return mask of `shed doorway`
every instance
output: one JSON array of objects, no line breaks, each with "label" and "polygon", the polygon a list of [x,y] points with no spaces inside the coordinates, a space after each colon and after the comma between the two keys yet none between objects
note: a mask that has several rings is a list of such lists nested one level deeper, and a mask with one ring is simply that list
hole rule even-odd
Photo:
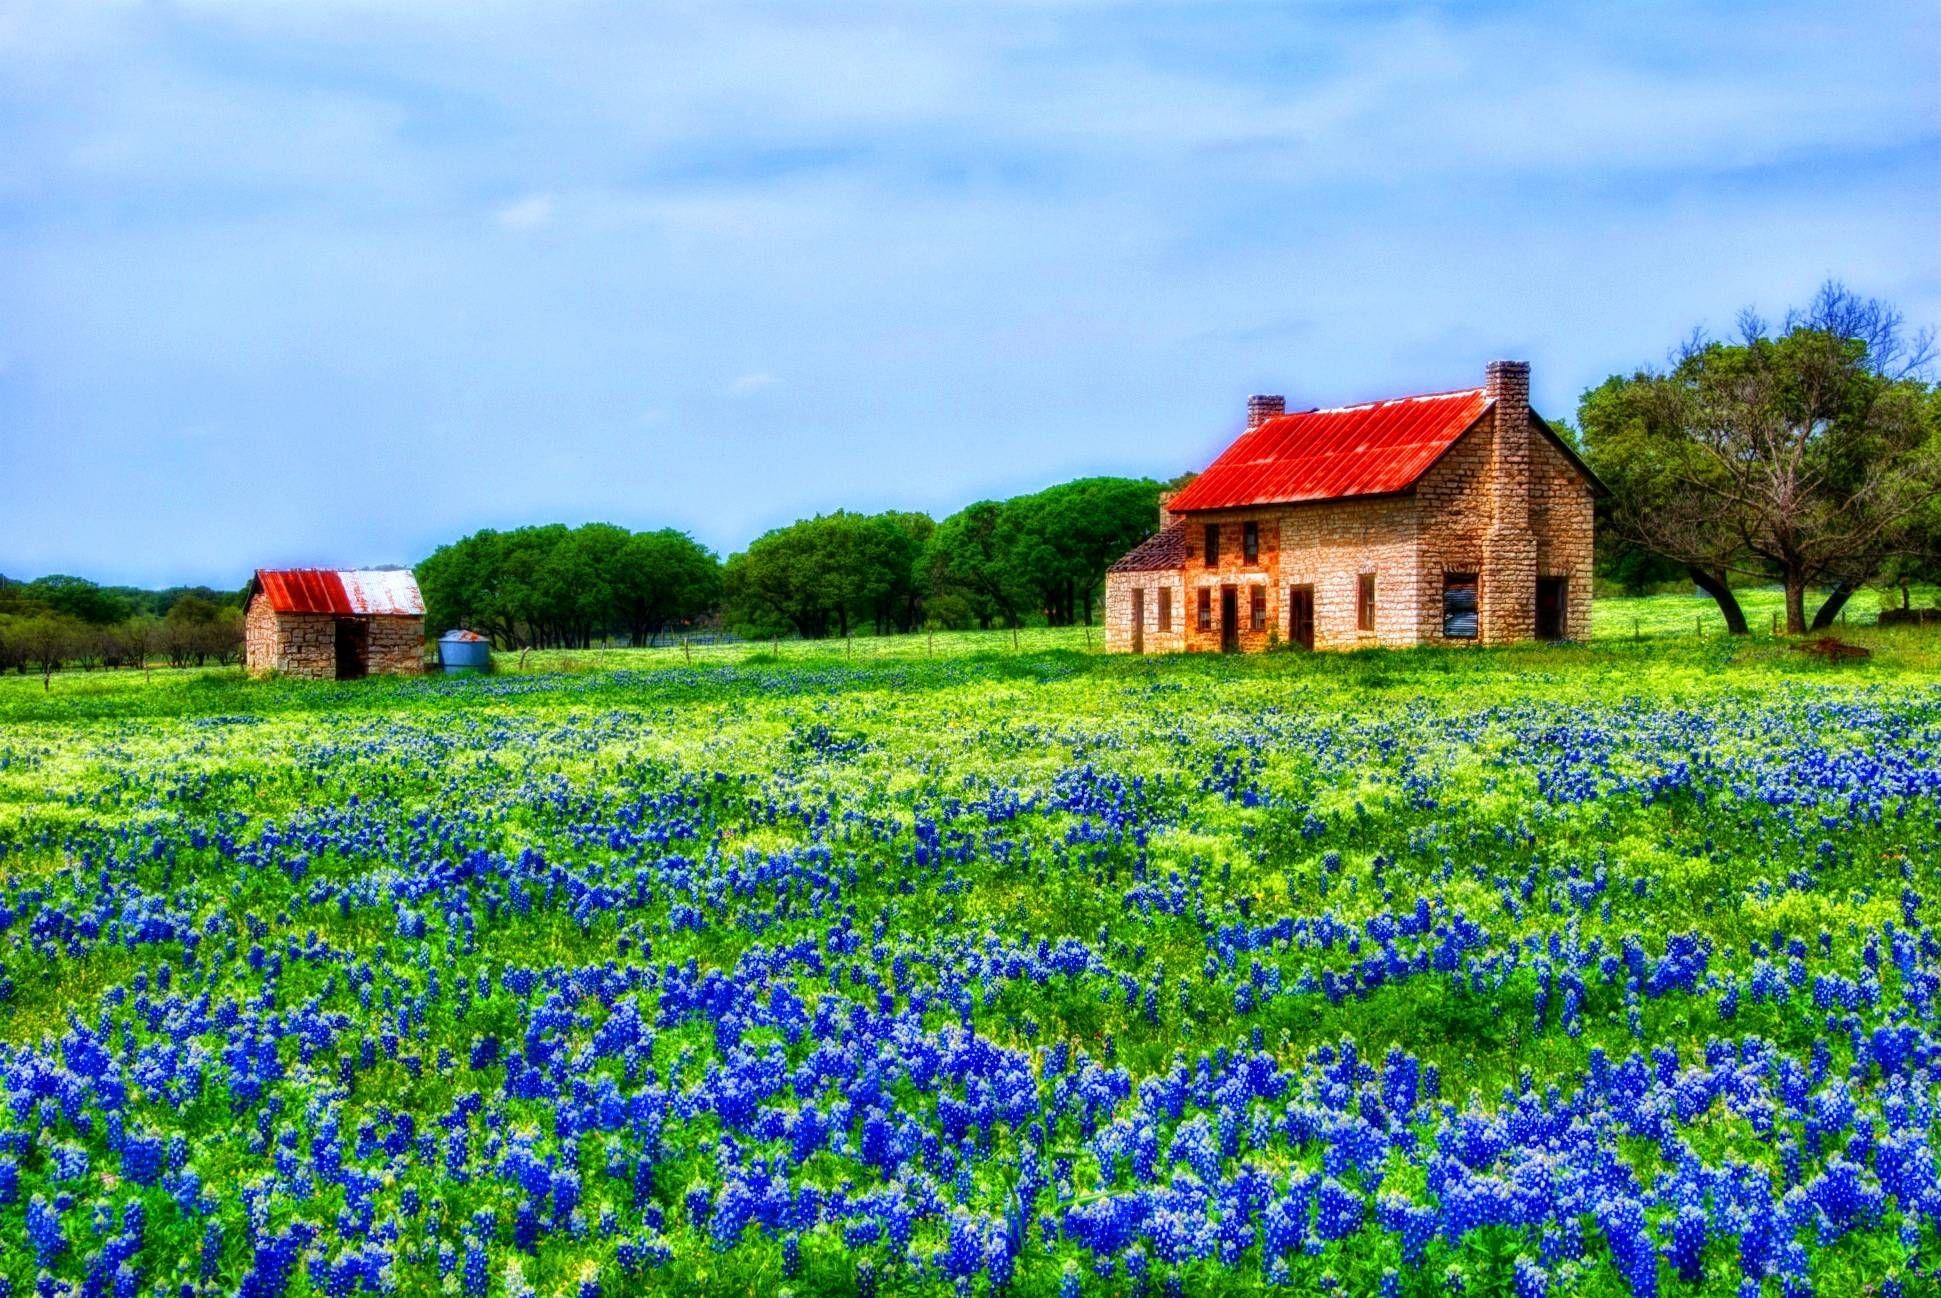
[{"label": "shed doorway", "polygon": [[1312,584],[1290,586],[1288,598],[1288,637],[1290,642],[1308,650],[1314,649],[1314,593]]},{"label": "shed doorway", "polygon": [[1567,633],[1567,579],[1562,577],[1539,577],[1537,584],[1537,595],[1535,621],[1535,632],[1537,639],[1546,641],[1563,640]]},{"label": "shed doorway", "polygon": [[335,622],[335,654],[336,680],[361,679],[369,673],[369,622],[360,618],[338,618]]},{"label": "shed doorway", "polygon": [[1145,593],[1144,587],[1135,587],[1132,591],[1132,652],[1141,655],[1144,651]]},{"label": "shed doorway", "polygon": [[1234,653],[1239,651],[1239,630],[1237,610],[1237,592],[1234,586],[1229,585],[1221,587],[1220,598],[1220,635],[1221,653]]}]

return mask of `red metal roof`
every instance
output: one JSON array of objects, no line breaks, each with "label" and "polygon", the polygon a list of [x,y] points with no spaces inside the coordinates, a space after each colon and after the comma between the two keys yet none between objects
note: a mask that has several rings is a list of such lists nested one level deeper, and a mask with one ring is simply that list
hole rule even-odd
[{"label": "red metal roof", "polygon": [[310,613],[346,616],[423,616],[424,608],[421,595],[410,572],[402,570],[340,570],[296,569],[288,570],[257,570],[251,585],[252,594],[260,590],[269,600],[272,609],[279,613]]},{"label": "red metal roof", "polygon": [[1238,438],[1208,468],[1166,503],[1176,513],[1395,493],[1408,489],[1489,407],[1482,389],[1470,389],[1328,409],[1313,410],[1271,418]]}]

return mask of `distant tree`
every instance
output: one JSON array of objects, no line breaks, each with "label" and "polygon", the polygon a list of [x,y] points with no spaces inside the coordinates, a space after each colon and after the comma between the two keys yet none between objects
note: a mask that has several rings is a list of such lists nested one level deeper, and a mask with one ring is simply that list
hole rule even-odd
[{"label": "distant tree", "polygon": [[918,565],[933,605],[948,612],[944,622],[989,629],[995,621],[1017,627],[1021,608],[1030,595],[1018,587],[1018,575],[1008,553],[1004,505],[994,501],[978,501],[941,521],[927,540]]},{"label": "distant tree", "polygon": [[244,618],[241,612],[233,607],[225,607],[217,610],[216,615],[200,626],[198,637],[198,662],[212,657],[220,666],[232,665],[241,655],[245,642]]},{"label": "distant tree", "polygon": [[500,532],[486,529],[439,548],[417,567],[416,574],[433,628],[470,628],[506,647],[588,647],[596,637],[626,633],[640,643],[673,620],[692,620],[707,613],[719,597],[719,566],[714,557],[681,532],[633,533],[612,524],[594,523],[570,529],[559,523]]},{"label": "distant tree", "polygon": [[1609,380],[1586,394],[1579,413],[1591,462],[1613,491],[1608,522],[1629,541],[1680,563],[1718,601],[1732,631],[1744,633],[1745,621],[1730,590],[1729,577],[1777,578],[1785,588],[1788,632],[1806,631],[1805,592],[1818,584],[1832,589],[1810,623],[1822,628],[1890,556],[1905,551],[1920,510],[1941,488],[1941,453],[1928,386],[1914,375],[1932,358],[1930,335],[1905,336],[1898,312],[1829,283],[1808,310],[1790,315],[1777,335],[1754,315],[1742,315],[1738,341],[1729,344],[1693,338],[1667,373],[1648,371]]},{"label": "distant tree", "polygon": [[648,644],[670,625],[693,622],[718,607],[722,588],[721,565],[714,555],[684,533],[671,528],[631,535],[617,553],[610,580],[618,622],[634,645]]},{"label": "distant tree", "polygon": [[162,619],[149,614],[137,614],[113,629],[117,642],[117,656],[120,661],[139,670],[146,669],[149,657],[159,649],[163,627]]},{"label": "distant tree", "polygon": [[54,613],[94,626],[108,625],[126,619],[133,610],[131,601],[124,595],[79,577],[55,575],[40,578],[27,584],[26,595]]},{"label": "distant tree", "polygon": [[[163,621],[158,646],[174,666],[205,665],[225,641],[225,633],[217,626],[225,611],[211,601],[194,595],[187,595],[175,601]],[[237,623],[240,628],[240,614]]]},{"label": "distant tree", "polygon": [[926,516],[903,513],[864,515],[839,510],[769,531],[729,560],[723,576],[729,621],[747,634],[771,634],[785,627],[808,639],[847,634],[859,623],[870,622],[880,631],[911,630],[921,624],[922,590],[918,583],[918,561],[933,524]]},{"label": "distant tree", "polygon": [[1089,625],[1093,604],[1101,593],[1105,574],[1112,563],[1155,531],[1160,485],[1149,479],[1099,477],[1074,480],[1006,503],[1001,522],[1012,585],[1032,591],[1051,625],[1069,625],[1081,618]]},{"label": "distant tree", "polygon": [[9,633],[9,638],[17,647],[23,661],[37,668],[42,674],[44,691],[51,689],[51,677],[76,650],[86,632],[86,624],[66,614],[47,612],[16,621]]}]

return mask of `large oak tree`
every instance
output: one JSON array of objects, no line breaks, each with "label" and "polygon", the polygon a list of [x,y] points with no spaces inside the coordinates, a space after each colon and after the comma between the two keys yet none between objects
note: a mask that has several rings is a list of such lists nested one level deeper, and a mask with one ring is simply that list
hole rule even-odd
[{"label": "large oak tree", "polygon": [[1918,519],[1941,487],[1941,452],[1931,391],[1921,377],[1932,353],[1928,334],[1907,335],[1897,312],[1829,283],[1809,309],[1790,315],[1777,332],[1752,315],[1742,316],[1739,337],[1731,343],[1694,338],[1668,369],[1612,378],[1586,394],[1578,412],[1590,461],[1613,491],[1606,522],[1628,540],[1678,562],[1718,601],[1732,631],[1744,633],[1745,621],[1730,590],[1730,579],[1778,580],[1785,589],[1788,633],[1807,630],[1806,593],[1817,587],[1832,591],[1811,620],[1815,627],[1828,625],[1853,591],[1872,579],[1890,557],[1908,551]]}]

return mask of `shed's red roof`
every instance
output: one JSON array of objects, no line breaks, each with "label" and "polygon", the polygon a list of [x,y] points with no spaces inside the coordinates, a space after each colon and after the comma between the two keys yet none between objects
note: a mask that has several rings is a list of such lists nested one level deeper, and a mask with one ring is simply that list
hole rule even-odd
[{"label": "shed's red roof", "polygon": [[1204,471],[1166,504],[1175,513],[1386,494],[1407,490],[1489,407],[1482,388],[1295,413],[1271,418],[1243,434]]},{"label": "shed's red roof", "polygon": [[338,570],[296,569],[288,570],[257,570],[251,584],[251,594],[261,591],[277,613],[314,613],[347,616],[423,616],[424,608],[421,595],[412,574],[403,570]]}]

